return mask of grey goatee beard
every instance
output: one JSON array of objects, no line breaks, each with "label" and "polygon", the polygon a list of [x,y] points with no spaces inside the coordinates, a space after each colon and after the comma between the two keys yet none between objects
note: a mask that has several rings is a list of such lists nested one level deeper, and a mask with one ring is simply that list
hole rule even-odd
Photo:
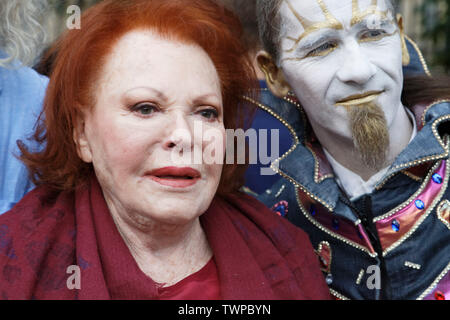
[{"label": "grey goatee beard", "polygon": [[368,104],[350,107],[348,111],[350,118],[350,128],[352,133],[354,144],[364,165],[368,168],[378,171],[384,168],[387,163],[387,154],[390,141],[386,118],[381,108],[376,103],[368,103]]}]

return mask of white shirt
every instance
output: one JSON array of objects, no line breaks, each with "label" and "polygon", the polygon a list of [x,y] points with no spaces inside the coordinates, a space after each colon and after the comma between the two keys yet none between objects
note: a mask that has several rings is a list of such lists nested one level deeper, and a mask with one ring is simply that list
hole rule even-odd
[{"label": "white shirt", "polygon": [[[362,195],[372,193],[377,183],[384,177],[388,170],[389,166],[381,170],[375,174],[366,181],[363,180],[360,176],[343,166],[333,158],[325,148],[323,148],[325,154],[328,160],[334,171],[337,183],[342,187],[352,201],[358,198]],[[413,129],[411,138],[409,142],[413,140],[417,134],[417,127],[414,115],[408,108],[405,108],[410,119],[413,125]]]}]

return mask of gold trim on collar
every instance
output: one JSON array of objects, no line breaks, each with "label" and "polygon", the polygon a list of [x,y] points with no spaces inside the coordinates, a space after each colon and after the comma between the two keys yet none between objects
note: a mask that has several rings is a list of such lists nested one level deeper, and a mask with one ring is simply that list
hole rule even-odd
[{"label": "gold trim on collar", "polygon": [[[438,160],[448,156],[449,154],[449,150],[447,150],[447,142],[444,142],[441,138],[437,130],[437,125],[446,120],[450,120],[450,115],[446,115],[434,120],[432,127],[433,134],[443,149],[446,150],[444,153],[437,155],[429,156],[419,159],[398,165],[392,168],[393,170],[400,169],[406,169],[413,166],[416,166],[425,162],[434,160]],[[425,117],[428,110],[432,107],[437,104],[444,103],[450,103],[450,100],[437,100],[428,105],[425,109],[422,115],[422,126],[426,126]],[[375,190],[380,190],[388,180],[399,172],[394,172],[380,182],[376,185]]]},{"label": "gold trim on collar", "polygon": [[438,218],[444,225],[446,225],[449,230],[450,230],[450,201],[445,199],[446,200],[442,200],[439,204],[436,210]]},{"label": "gold trim on collar", "polygon": [[413,180],[418,181],[416,182],[420,182],[422,181],[422,177],[420,177],[411,173],[406,170],[403,170],[400,172]]},{"label": "gold trim on collar", "polygon": [[[306,143],[304,143],[304,147],[308,149],[311,153],[314,159],[314,180],[316,184],[318,184],[328,178],[334,178],[334,174],[332,173],[326,174],[321,177],[319,177],[319,160],[316,154],[313,149],[309,147]],[[297,102],[293,100],[286,96],[283,99],[288,102],[296,106],[296,107],[300,112],[302,116],[302,119],[304,123],[304,130],[303,135],[306,139],[307,135],[307,131],[308,123],[306,115],[301,105]]]},{"label": "gold trim on collar", "polygon": [[[280,175],[294,185],[294,187],[299,188],[306,194],[311,198],[318,202],[328,209],[329,211],[333,211],[333,208],[327,202],[313,194],[308,191],[305,187],[301,185],[294,179],[280,170],[277,164],[286,157],[300,144],[300,140],[291,125],[279,115],[269,108],[261,103],[254,100],[246,96],[243,96],[244,99],[251,103],[252,103],[270,114],[277,119],[284,125],[285,125],[290,132],[293,138],[294,142],[290,149],[284,153],[281,157],[273,161],[270,167],[273,171]],[[289,102],[293,104],[299,109],[299,105],[295,104],[293,101],[286,97],[285,96],[285,101]]]},{"label": "gold trim on collar", "polygon": [[409,41],[416,51],[419,57],[419,59],[426,74],[430,77],[432,76],[428,66],[424,57],[421,51],[418,46],[410,37],[405,34],[404,37]]},{"label": "gold trim on collar", "polygon": [[[332,237],[337,239],[350,246],[360,250],[364,252],[368,255],[373,258],[378,256],[376,252],[370,252],[369,249],[361,245],[342,236],[330,230],[314,219],[313,219],[308,211],[303,205],[299,195],[299,190],[297,189],[295,190],[297,203],[301,213],[305,216],[307,220],[320,230],[325,233]],[[331,213],[334,211],[327,208]],[[356,222],[354,226],[357,226]]]},{"label": "gold trim on collar", "polygon": [[450,103],[450,100],[444,99],[441,100],[437,100],[430,103],[424,110],[421,117],[422,126],[423,128],[426,124],[425,118],[427,113],[432,106],[443,103]]},{"label": "gold trim on collar", "polygon": [[341,300],[351,300],[333,289],[329,288],[331,294],[337,298]]}]

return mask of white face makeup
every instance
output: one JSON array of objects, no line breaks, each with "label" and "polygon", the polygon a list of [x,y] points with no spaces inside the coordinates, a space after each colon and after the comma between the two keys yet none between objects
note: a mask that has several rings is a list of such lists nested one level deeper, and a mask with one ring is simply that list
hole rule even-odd
[{"label": "white face makeup", "polygon": [[287,81],[302,104],[314,129],[327,131],[332,134],[347,138],[352,138],[348,123],[347,107],[375,101],[380,106],[385,114],[388,127],[392,126],[401,107],[401,96],[403,79],[402,66],[402,44],[398,26],[385,0],[284,0],[280,10],[282,30],[279,64]]}]

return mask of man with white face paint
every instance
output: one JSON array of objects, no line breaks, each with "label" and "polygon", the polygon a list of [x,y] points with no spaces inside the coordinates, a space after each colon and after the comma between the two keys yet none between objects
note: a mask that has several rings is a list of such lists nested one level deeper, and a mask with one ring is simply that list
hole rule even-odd
[{"label": "man with white face paint", "polygon": [[396,15],[391,0],[258,0],[259,33],[265,49],[258,54],[258,62],[272,94],[263,91],[259,106],[276,117],[291,131],[294,143],[291,149],[271,165],[283,178],[258,198],[308,233],[319,257],[332,294],[341,299],[450,299],[450,192],[447,188],[449,172],[447,168],[450,109],[448,81],[443,86],[432,79],[417,47],[403,32],[401,16]]}]

